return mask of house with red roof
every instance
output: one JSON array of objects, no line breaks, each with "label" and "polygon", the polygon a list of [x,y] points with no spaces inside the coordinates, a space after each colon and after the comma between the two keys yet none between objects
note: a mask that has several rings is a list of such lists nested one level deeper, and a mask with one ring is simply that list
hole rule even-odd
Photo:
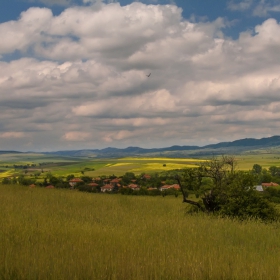
[{"label": "house with red roof", "polygon": [[116,178],[115,178],[111,180],[110,183],[110,184],[114,186],[118,186],[119,188],[120,184],[119,184],[121,180],[122,179]]},{"label": "house with red roof", "polygon": [[122,180],[119,178],[115,178],[111,180],[111,183],[118,183]]},{"label": "house with red roof", "polygon": [[101,187],[101,192],[107,192],[105,191],[111,192],[113,190],[114,186],[110,184],[107,184]]},{"label": "house with red roof", "polygon": [[180,186],[178,184],[175,184],[171,185],[165,185],[159,188],[161,190],[159,191],[164,191],[170,189],[180,190]]},{"label": "house with red roof", "polygon": [[74,178],[70,180],[69,179],[69,183],[72,188],[76,186],[78,182],[79,183],[84,181],[83,180],[79,178]]},{"label": "house with red roof", "polygon": [[98,185],[97,183],[93,182],[91,183],[89,183],[88,186],[95,187],[99,186]]},{"label": "house with red roof", "polygon": [[140,190],[140,186],[136,184],[129,184],[127,187],[133,190]]},{"label": "house with red roof", "polygon": [[158,189],[154,187],[149,187],[147,190],[149,191],[156,190]]},{"label": "house with red roof", "polygon": [[176,190],[180,190],[180,188],[179,184],[172,184],[174,185],[170,186]]},{"label": "house with red roof", "polygon": [[272,187],[279,186],[279,184],[272,182],[268,183],[263,183],[261,184],[263,188],[264,187]]},{"label": "house with red roof", "polygon": [[169,189],[172,187],[169,185],[164,185],[159,188],[160,191],[164,191]]}]

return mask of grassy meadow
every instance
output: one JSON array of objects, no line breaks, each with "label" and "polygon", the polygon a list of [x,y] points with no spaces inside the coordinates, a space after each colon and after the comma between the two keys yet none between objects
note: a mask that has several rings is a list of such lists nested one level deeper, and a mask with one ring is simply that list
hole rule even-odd
[{"label": "grassy meadow", "polygon": [[254,221],[240,222],[203,216],[185,215],[186,206],[179,197],[148,197],[101,194],[91,194],[59,189],[31,188],[15,185],[0,185],[0,279],[144,279],[200,279],[253,279],[280,279],[280,224],[266,224]]}]

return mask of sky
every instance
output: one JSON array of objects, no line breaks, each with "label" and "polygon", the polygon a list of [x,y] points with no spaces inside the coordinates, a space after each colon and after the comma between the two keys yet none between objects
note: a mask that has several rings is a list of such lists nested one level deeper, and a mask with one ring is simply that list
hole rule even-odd
[{"label": "sky", "polygon": [[245,138],[261,138],[280,134],[280,0],[147,0],[139,1],[119,0],[0,0],[0,150],[37,151],[48,151],[137,146],[147,148],[177,145],[202,145]]}]

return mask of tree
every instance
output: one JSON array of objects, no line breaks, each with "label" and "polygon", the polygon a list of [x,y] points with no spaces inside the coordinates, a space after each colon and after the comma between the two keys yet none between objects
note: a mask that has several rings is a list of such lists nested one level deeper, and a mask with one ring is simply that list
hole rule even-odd
[{"label": "tree", "polygon": [[71,174],[66,177],[66,181],[68,181],[74,178],[75,176],[72,174]]},{"label": "tree", "polygon": [[[201,164],[199,168],[186,170],[181,184],[181,179],[178,175],[176,178],[183,194],[183,202],[188,203],[196,207],[196,209],[209,213],[215,213],[224,216],[236,217],[242,219],[249,217],[259,218],[265,220],[271,220],[278,217],[278,214],[274,207],[261,195],[252,188],[258,180],[258,176],[254,173],[250,172],[236,171],[236,161],[234,157],[224,156],[220,159],[214,158]],[[189,190],[194,190],[199,191],[204,190],[201,201],[196,201],[188,199],[186,193]],[[203,178],[208,178],[208,189],[203,188]]]},{"label": "tree", "polygon": [[122,180],[124,184],[129,184],[131,181],[132,180],[136,178],[134,173],[132,172],[126,172],[123,177]]},{"label": "tree", "polygon": [[5,178],[2,179],[2,184],[11,184],[11,182],[10,178],[5,177]]},{"label": "tree", "polygon": [[271,166],[270,168],[269,166],[269,170],[272,176],[275,177],[280,177],[280,167],[275,166]]},{"label": "tree", "polygon": [[55,186],[61,182],[62,181],[58,178],[54,176],[51,176],[49,179],[49,183],[54,186]]},{"label": "tree", "polygon": [[86,183],[90,183],[92,180],[92,178],[88,176],[82,176],[81,179]]},{"label": "tree", "polygon": [[258,164],[254,164],[253,167],[252,172],[253,170],[253,173],[257,174],[261,174],[262,170],[262,166]]}]

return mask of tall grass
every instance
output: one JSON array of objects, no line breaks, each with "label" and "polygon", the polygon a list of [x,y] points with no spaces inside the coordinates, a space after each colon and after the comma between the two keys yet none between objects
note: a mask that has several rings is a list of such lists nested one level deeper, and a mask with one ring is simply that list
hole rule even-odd
[{"label": "tall grass", "polygon": [[265,224],[254,221],[241,222],[200,216],[189,216],[185,214],[185,206],[178,197],[145,197],[83,193],[67,190],[45,189],[38,188],[34,189],[17,186],[0,186],[0,279],[146,279],[275,279],[280,279],[280,227],[276,224]]}]

